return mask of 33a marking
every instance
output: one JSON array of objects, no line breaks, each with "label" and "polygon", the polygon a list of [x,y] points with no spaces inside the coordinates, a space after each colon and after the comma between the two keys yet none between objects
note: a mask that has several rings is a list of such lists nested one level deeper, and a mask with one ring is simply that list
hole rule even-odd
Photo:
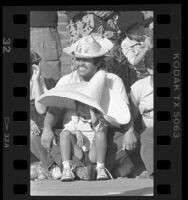
[{"label": "33a marking", "polygon": [[3,53],[10,53],[11,51],[11,39],[9,38],[3,38]]}]

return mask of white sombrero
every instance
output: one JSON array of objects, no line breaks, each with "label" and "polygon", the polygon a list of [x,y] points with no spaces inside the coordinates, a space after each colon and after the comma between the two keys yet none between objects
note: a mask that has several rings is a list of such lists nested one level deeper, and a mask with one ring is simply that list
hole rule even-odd
[{"label": "white sombrero", "polygon": [[89,82],[84,82],[74,83],[68,84],[54,88],[48,91],[37,99],[37,101],[47,106],[58,107],[74,108],[75,104],[70,100],[76,100],[83,103],[95,108],[101,112],[104,116],[104,117],[111,125],[119,127],[121,125],[129,123],[130,119],[130,112],[127,103],[121,98],[119,94],[118,94],[109,87],[106,80],[106,72],[101,70],[95,74]]},{"label": "white sombrero", "polygon": [[86,35],[88,36],[84,36],[81,38],[76,42],[69,47],[63,49],[64,52],[72,56],[74,56],[80,58],[93,58],[102,56],[106,54],[113,46],[113,44],[109,39],[101,37],[102,36],[96,35]]}]

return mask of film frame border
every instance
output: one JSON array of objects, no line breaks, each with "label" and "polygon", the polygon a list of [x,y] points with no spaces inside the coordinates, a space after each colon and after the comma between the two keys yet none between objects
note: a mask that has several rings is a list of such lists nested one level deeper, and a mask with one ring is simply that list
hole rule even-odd
[{"label": "film frame border", "polygon": [[[181,125],[181,5],[177,4],[169,5],[157,5],[125,5],[127,10],[154,10],[154,58],[155,66],[154,89],[154,111],[155,109],[154,123],[155,143],[154,148],[155,152],[154,161],[155,174],[154,179],[154,196],[151,198],[158,199],[164,198],[173,199],[181,199],[181,136],[182,132]],[[20,7],[4,7],[3,10],[3,118],[3,129],[4,133],[3,142],[3,170],[6,176],[3,176],[3,183],[4,185],[3,198],[9,197],[21,199],[27,196],[28,199],[34,197],[29,194],[30,189],[29,176],[29,103],[29,71],[27,67],[29,66],[29,31],[30,27],[29,20],[30,10],[60,10],[58,6],[48,7],[44,6],[43,9],[35,7]],[[75,7],[71,7],[73,11],[81,8]],[[67,6],[62,10],[69,10]],[[23,70],[17,69],[21,65]],[[25,177],[24,181],[20,177]],[[172,181],[171,177],[176,177]],[[176,160],[174,155],[177,155]],[[51,198],[46,196],[44,198]]]}]

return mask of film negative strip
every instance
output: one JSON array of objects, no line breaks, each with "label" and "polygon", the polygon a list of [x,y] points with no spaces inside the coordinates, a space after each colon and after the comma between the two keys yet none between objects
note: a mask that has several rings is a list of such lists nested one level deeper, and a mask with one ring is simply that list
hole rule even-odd
[{"label": "film negative strip", "polygon": [[[152,196],[144,198],[161,199],[175,199],[180,200],[182,197],[182,174],[181,170],[182,166],[181,148],[182,142],[182,125],[181,112],[182,108],[181,101],[181,40],[181,5],[177,4],[169,5],[124,5],[120,7],[114,6],[105,7],[104,10],[135,11],[153,11],[154,37],[154,120],[154,175],[153,179],[147,179],[139,180],[135,178],[125,178],[110,180],[104,182],[94,181],[87,182],[79,181],[68,183],[63,183],[59,181],[46,180],[33,182],[30,181],[30,147],[31,143],[30,136],[30,103],[29,94],[31,93],[29,79],[30,81],[30,32],[31,28],[30,21],[31,11],[57,11],[86,10],[85,7],[55,7],[22,7],[17,6],[3,7],[3,132],[3,199],[31,199],[40,196],[40,198],[48,198],[58,199],[63,198],[60,196],[93,196],[128,196],[135,196],[134,199],[140,199],[140,196]],[[87,10],[100,10],[103,8],[91,7],[87,8]]]}]

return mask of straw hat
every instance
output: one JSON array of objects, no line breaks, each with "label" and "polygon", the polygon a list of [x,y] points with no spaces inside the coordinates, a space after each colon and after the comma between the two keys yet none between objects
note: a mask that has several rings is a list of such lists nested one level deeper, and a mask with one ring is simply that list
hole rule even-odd
[{"label": "straw hat", "polygon": [[128,107],[125,101],[123,101],[119,94],[114,91],[107,85],[106,78],[106,72],[100,70],[95,74],[89,82],[82,82],[69,84],[51,89],[39,97],[37,101],[47,106],[58,107],[75,108],[75,104],[69,99],[76,100],[99,110],[103,115],[106,120],[112,125],[118,127],[121,125],[129,123],[130,119],[130,112]]},{"label": "straw hat", "polygon": [[110,40],[106,38],[102,38],[101,36],[97,35],[86,35],[88,36],[84,36],[81,38],[76,42],[69,47],[63,49],[64,52],[72,56],[74,56],[80,58],[93,58],[102,56],[108,52],[113,46],[113,44]]}]

